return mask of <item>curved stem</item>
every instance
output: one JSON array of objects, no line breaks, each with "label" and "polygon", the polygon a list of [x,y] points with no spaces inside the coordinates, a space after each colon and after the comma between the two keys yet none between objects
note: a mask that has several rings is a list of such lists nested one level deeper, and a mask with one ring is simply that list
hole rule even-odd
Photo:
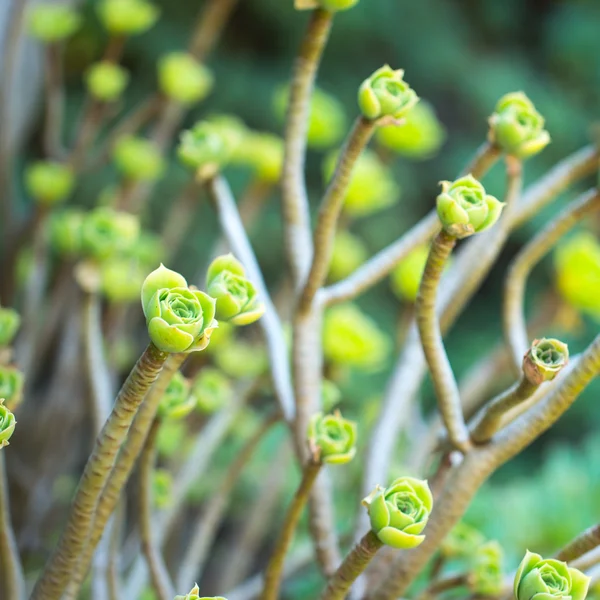
[{"label": "curved stem", "polygon": [[580,534],[562,549],[557,554],[555,558],[562,561],[571,562],[589,552],[595,548],[600,546],[600,523],[587,529]]},{"label": "curved stem", "polygon": [[312,14],[297,56],[291,83],[284,138],[284,157],[282,173],[283,213],[284,236],[287,258],[295,287],[300,289],[308,273],[312,258],[312,242],[309,207],[304,176],[304,165],[306,152],[308,123],[312,93],[319,64],[331,30],[333,14],[318,8]]},{"label": "curved stem", "polygon": [[328,582],[320,597],[321,600],[343,600],[348,592],[353,583],[357,578],[366,568],[377,552],[384,545],[371,530],[362,537],[362,538],[352,549],[334,575]]},{"label": "curved stem", "polygon": [[486,174],[502,155],[501,149],[486,141],[478,148],[474,156],[468,165],[466,165],[461,174],[461,176],[470,174],[475,178],[479,180]]},{"label": "curved stem", "polygon": [[98,502],[115,463],[118,451],[125,441],[135,415],[147,392],[157,378],[168,355],[150,344],[137,362],[117,396],[113,410],[97,440],[93,451],[86,465],[73,501],[66,526],[59,542],[34,588],[31,600],[55,600],[64,591],[76,566],[89,535]]},{"label": "curved stem", "polygon": [[338,160],[337,167],[320,206],[314,239],[314,253],[310,269],[300,302],[300,312],[307,311],[312,304],[317,291],[321,288],[326,278],[330,263],[337,224],[355,164],[375,131],[376,122],[360,116],[356,121],[353,129],[350,133]]},{"label": "curved stem", "polygon": [[215,539],[217,531],[227,508],[230,495],[242,472],[263,438],[280,419],[279,414],[274,414],[267,418],[253,435],[239,451],[236,458],[227,471],[220,485],[212,497],[203,514],[193,531],[185,553],[182,559],[178,561],[180,565],[177,577],[177,587],[183,589],[192,581],[199,581],[210,549]]},{"label": "curved stem", "polygon": [[11,523],[7,475],[4,454],[5,450],[0,450],[0,572],[4,573],[0,584],[0,592],[3,588],[7,600],[25,600],[25,580],[16,542]]},{"label": "curved stem", "polygon": [[416,306],[416,318],[422,345],[432,378],[441,415],[447,430],[450,443],[465,453],[469,448],[469,434],[464,420],[457,383],[443,345],[442,335],[436,313],[436,305],[437,291],[444,267],[456,243],[456,238],[442,230],[433,241],[420,285]]},{"label": "curved stem", "polygon": [[527,331],[524,307],[525,290],[528,277],[533,269],[564,235],[586,216],[600,208],[600,193],[595,188],[586,192],[564,210],[521,249],[511,264],[505,281],[503,303],[503,322],[505,338],[510,350],[513,368],[520,371],[522,358],[529,345],[529,337]]},{"label": "curved stem", "polygon": [[150,429],[140,458],[139,491],[139,523],[142,551],[149,567],[153,588],[159,600],[172,600],[175,594],[173,585],[153,534],[152,521],[152,480],[156,458],[156,440],[161,420],[155,419]]},{"label": "curved stem", "polygon": [[293,538],[299,520],[310,493],[311,488],[321,468],[321,463],[310,459],[305,465],[303,470],[302,479],[286,515],[275,546],[265,572],[263,592],[260,597],[261,600],[277,600],[279,593],[285,556]]}]

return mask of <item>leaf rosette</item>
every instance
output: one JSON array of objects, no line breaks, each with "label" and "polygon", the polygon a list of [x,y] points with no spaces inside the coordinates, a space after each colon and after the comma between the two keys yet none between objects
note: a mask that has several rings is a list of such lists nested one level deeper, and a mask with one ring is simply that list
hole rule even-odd
[{"label": "leaf rosette", "polygon": [[345,419],[337,412],[331,415],[315,414],[310,421],[308,431],[308,439],[310,447],[317,450],[319,459],[324,463],[331,464],[344,464],[352,460],[356,453],[356,442],[357,430],[356,423]]},{"label": "leaf rosette", "polygon": [[20,403],[22,399],[24,380],[23,373],[15,367],[9,366],[0,366],[0,398],[4,398],[7,408],[14,410]]},{"label": "leaf rosette", "polygon": [[0,307],[0,347],[8,346],[11,343],[19,328],[21,321],[20,315],[13,309]]},{"label": "leaf rosette", "polygon": [[379,486],[368,496],[363,500],[363,504],[367,507],[372,529],[380,541],[389,546],[399,549],[406,549],[413,548],[421,544],[425,539],[425,535],[420,535],[427,523],[433,504],[432,494],[426,481],[410,477],[399,477],[387,489]]},{"label": "leaf rosette", "polygon": [[503,587],[503,561],[504,557],[502,548],[497,541],[490,541],[481,545],[473,554],[471,560],[471,568],[468,577],[469,588],[476,594],[486,596],[497,596],[501,594]]},{"label": "leaf rosette", "polygon": [[14,415],[4,404],[4,399],[0,397],[0,449],[9,444],[8,441],[14,433],[16,422]]},{"label": "leaf rosette", "polygon": [[181,419],[187,416],[194,408],[196,404],[196,398],[190,394],[191,382],[179,371],[174,374],[171,380],[160,403],[158,411],[159,416],[163,418],[176,419]]},{"label": "leaf rosette", "polygon": [[528,380],[535,384],[539,384],[554,379],[562,369],[567,365],[569,358],[568,346],[564,343],[556,339],[551,338],[535,339],[530,348],[525,355],[523,362],[523,370]]},{"label": "leaf rosette", "polygon": [[225,598],[220,596],[214,597],[202,597],[198,594],[200,594],[199,588],[196,584],[193,589],[187,594],[185,596],[181,595],[176,596],[174,600],[226,600]]}]

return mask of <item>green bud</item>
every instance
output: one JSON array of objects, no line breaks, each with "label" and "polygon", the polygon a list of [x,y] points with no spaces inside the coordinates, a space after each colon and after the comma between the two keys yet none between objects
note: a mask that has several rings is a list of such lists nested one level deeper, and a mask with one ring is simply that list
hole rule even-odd
[{"label": "green bud", "polygon": [[437,198],[437,212],[444,229],[448,234],[458,238],[463,238],[484,231],[493,225],[500,217],[504,204],[491,195],[487,195],[482,184],[469,174],[452,182],[446,181],[441,182],[442,192]]},{"label": "green bud", "polygon": [[[332,147],[343,139],[348,126],[347,117],[343,105],[333,96],[315,87],[311,100],[307,136],[307,142],[309,147],[317,149],[324,149]],[[273,105],[275,113],[279,120],[283,121],[286,114],[289,98],[289,86],[284,86],[277,90],[273,99]]]},{"label": "green bud", "polygon": [[196,406],[201,413],[210,414],[215,412],[229,405],[233,398],[233,387],[228,377],[218,369],[207,367],[203,367],[194,380],[191,390],[191,395],[195,400]]},{"label": "green bud", "polygon": [[485,596],[497,596],[501,594],[503,587],[503,568],[504,556],[502,548],[497,541],[490,541],[481,545],[473,554],[471,558],[471,565],[468,577],[468,584],[473,593]]},{"label": "green bud", "polygon": [[172,52],[160,58],[158,65],[158,78],[161,91],[169,98],[185,105],[194,104],[204,99],[210,92],[215,81],[209,69],[200,63],[190,54],[182,52]]},{"label": "green bud", "polygon": [[99,17],[107,31],[114,35],[123,36],[129,36],[143,33],[152,27],[158,19],[160,14],[158,8],[146,0],[101,0],[97,8]]},{"label": "green bud", "polygon": [[321,393],[322,405],[325,412],[329,412],[338,404],[339,404],[342,398],[342,393],[338,386],[332,381],[327,379],[323,379],[321,385]]},{"label": "green bud", "polygon": [[101,61],[90,66],[86,73],[85,78],[89,93],[95,98],[103,102],[112,102],[119,99],[127,85],[129,81],[129,75],[128,71],[119,65],[109,61]]},{"label": "green bud", "polygon": [[220,596],[216,597],[200,597],[199,595],[200,593],[198,585],[195,585],[189,593],[184,596],[179,595],[175,597],[175,600],[226,600],[225,598]]},{"label": "green bud", "polygon": [[99,207],[86,214],[81,227],[81,237],[82,251],[85,255],[101,261],[112,257],[119,253],[125,252],[137,241],[139,234],[139,218],[129,213],[116,211],[107,207]]},{"label": "green bud", "polygon": [[52,213],[49,222],[49,237],[51,246],[59,255],[70,257],[75,257],[81,252],[82,246],[82,228],[85,214],[82,210],[73,208],[66,208],[58,212]]},{"label": "green bud", "polygon": [[346,277],[356,270],[362,263],[366,261],[368,254],[366,247],[360,238],[345,230],[341,230],[336,233],[331,261],[330,261],[328,277],[330,281],[337,281]]},{"label": "green bud", "polygon": [[195,170],[200,178],[209,178],[213,176],[227,164],[231,158],[233,150],[232,144],[234,140],[222,127],[206,121],[202,121],[195,124],[192,129],[183,131],[180,136],[180,140],[177,150],[177,155],[183,164]]},{"label": "green bud", "polygon": [[515,600],[553,600],[584,600],[588,590],[590,578],[574,568],[569,568],[566,563],[553,559],[544,559],[538,554],[527,551],[517,570],[514,581],[514,592]]},{"label": "green bud", "polygon": [[356,453],[356,444],[357,428],[356,423],[342,418],[341,413],[337,410],[335,414],[325,416],[321,413],[314,414],[310,421],[308,431],[309,446],[315,451],[318,458],[321,462],[329,464],[344,464],[352,460]]},{"label": "green bud", "polygon": [[186,421],[170,420],[166,420],[161,422],[157,438],[157,448],[160,456],[166,458],[172,458],[180,454],[185,447],[185,442],[187,435]]},{"label": "green bud", "polygon": [[216,299],[216,316],[218,320],[230,322],[235,325],[246,325],[255,322],[264,314],[265,306],[258,299],[258,295],[253,285],[245,276],[245,271],[242,265],[231,253],[216,258],[209,266],[207,273],[207,291],[210,296]]},{"label": "green bud", "polygon": [[22,399],[24,380],[23,373],[16,368],[16,367],[0,365],[0,398],[3,398],[6,404],[6,408],[13,410],[21,403]]},{"label": "green bud", "polygon": [[360,85],[358,96],[358,104],[363,115],[367,118],[372,120],[387,116],[395,118],[401,118],[416,105],[419,99],[413,89],[403,80],[404,70],[393,70],[389,65],[385,65],[376,71]]},{"label": "green bud", "polygon": [[110,301],[114,303],[129,303],[139,298],[146,271],[137,261],[128,258],[114,257],[102,262],[100,266],[100,288],[103,295]]},{"label": "green bud", "polygon": [[8,441],[14,432],[16,423],[14,415],[4,404],[4,399],[0,397],[0,449],[9,444]]},{"label": "green bud", "polygon": [[208,345],[212,331],[218,326],[215,316],[215,300],[203,292],[189,288],[184,277],[177,272],[169,270],[161,264],[159,268],[148,275],[143,283],[141,295],[142,306],[151,340],[163,352],[175,353],[190,352],[202,350]]},{"label": "green bud", "polygon": [[280,179],[283,162],[284,147],[282,139],[275,135],[264,133],[247,131],[235,148],[232,157],[232,162],[252,168],[257,179],[266,182],[275,183]]},{"label": "green bud", "polygon": [[445,129],[438,119],[432,106],[428,103],[421,101],[405,115],[401,123],[394,125],[386,125],[378,128],[376,132],[376,139],[384,147],[402,156],[418,160],[422,160],[430,158],[436,154],[444,142],[446,137]]},{"label": "green bud", "polygon": [[239,340],[236,340],[231,342],[225,343],[222,347],[218,348],[215,357],[216,364],[222,371],[231,377],[236,378],[250,378],[257,377],[265,373],[268,367],[268,359],[263,347]]},{"label": "green bud", "polygon": [[152,482],[152,492],[153,504],[159,510],[167,508],[171,504],[173,483],[173,478],[170,472],[166,469],[155,469],[153,473]]},{"label": "green bud", "polygon": [[467,558],[473,555],[477,550],[486,541],[484,536],[479,530],[460,521],[450,532],[443,541],[440,548],[443,555],[448,558]]},{"label": "green bud", "polygon": [[0,348],[5,347],[10,345],[19,328],[21,321],[19,313],[13,309],[0,307]]},{"label": "green bud", "polygon": [[386,489],[379,486],[368,496],[362,501],[367,508],[372,530],[382,543],[397,549],[410,549],[419,545],[425,540],[425,535],[420,535],[427,523],[433,504],[433,498],[427,482],[410,477],[399,477]]},{"label": "green bud", "polygon": [[391,279],[392,289],[399,298],[412,303],[416,301],[421,280],[425,267],[429,253],[429,246],[425,245],[416,248],[405,257],[397,266],[391,274]]},{"label": "green bud", "polygon": [[588,232],[582,232],[576,234],[559,245],[554,255],[556,285],[561,296],[575,308],[600,320],[600,244],[594,235]]},{"label": "green bud", "polygon": [[[344,213],[353,218],[366,216],[382,210],[396,203],[399,199],[400,189],[394,178],[392,170],[381,162],[375,152],[366,149],[361,155],[357,161],[350,180],[343,207]],[[325,182],[329,181],[333,175],[336,167],[338,152],[328,154],[323,163],[323,171]]]},{"label": "green bud", "polygon": [[31,10],[29,16],[29,31],[32,36],[46,43],[58,42],[70,36],[80,27],[81,19],[77,12],[71,7],[66,4],[51,3],[35,5]]},{"label": "green bud", "polygon": [[525,355],[523,361],[523,371],[527,379],[534,384],[538,385],[546,381],[550,381],[556,377],[563,367],[567,365],[569,357],[568,346],[557,339],[547,338],[534,340],[530,348]]},{"label": "green bud", "polygon": [[30,196],[40,205],[51,206],[64,202],[72,192],[75,182],[74,176],[70,167],[59,162],[47,161],[38,161],[28,166],[25,170],[25,187]]},{"label": "green bud", "polygon": [[508,154],[521,159],[526,159],[538,153],[546,147],[551,141],[549,133],[544,129],[545,120],[536,110],[533,104],[523,92],[515,92],[504,95],[498,102],[495,111],[489,119],[490,128],[489,133],[489,140]]},{"label": "green bud", "polygon": [[190,393],[191,383],[181,372],[177,372],[173,376],[161,401],[158,413],[162,418],[181,419],[187,416],[194,408],[196,404],[196,399]]},{"label": "green bud", "polygon": [[383,368],[391,351],[391,340],[378,327],[376,323],[356,306],[352,304],[343,304],[331,308],[325,313],[323,338],[324,354],[327,360],[337,364],[349,366],[368,371],[377,370]]},{"label": "green bud", "polygon": [[113,150],[113,157],[117,167],[125,177],[131,180],[150,181],[158,179],[164,171],[165,167],[165,163],[160,151],[156,144],[149,140],[132,136],[124,136],[117,141]]}]

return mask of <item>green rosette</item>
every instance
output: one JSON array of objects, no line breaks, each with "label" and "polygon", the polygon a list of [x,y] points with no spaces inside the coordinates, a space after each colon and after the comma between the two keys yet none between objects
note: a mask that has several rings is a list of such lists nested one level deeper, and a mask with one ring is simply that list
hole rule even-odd
[{"label": "green rosette", "polygon": [[311,418],[308,430],[308,440],[311,448],[317,450],[319,459],[324,463],[331,464],[344,464],[352,460],[356,453],[356,447],[357,427],[355,422],[344,419],[338,411],[328,416],[318,412]]}]

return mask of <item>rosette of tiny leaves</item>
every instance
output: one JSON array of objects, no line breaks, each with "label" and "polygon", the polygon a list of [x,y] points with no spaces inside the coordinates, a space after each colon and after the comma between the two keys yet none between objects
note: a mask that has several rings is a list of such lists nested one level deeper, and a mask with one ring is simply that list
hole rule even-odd
[{"label": "rosette of tiny leaves", "polygon": [[100,266],[100,289],[103,295],[110,301],[116,303],[124,303],[131,302],[139,298],[140,291],[147,272],[137,261],[122,257],[114,257],[102,262]]},{"label": "rosette of tiny leaves", "polygon": [[442,191],[437,198],[437,211],[443,228],[449,235],[459,238],[463,238],[484,231],[493,225],[500,217],[504,204],[492,196],[487,194],[482,184],[469,174],[452,182],[446,181],[441,181]]},{"label": "rosette of tiny leaves", "polygon": [[391,340],[382,332],[374,321],[353,304],[343,304],[331,308],[325,313],[323,338],[324,354],[327,360],[336,364],[353,367],[363,370],[371,371],[383,368],[391,350]]},{"label": "rosette of tiny leaves", "polygon": [[216,299],[216,316],[218,320],[229,322],[235,325],[246,325],[255,322],[264,314],[265,306],[259,300],[255,287],[245,276],[245,271],[241,263],[233,255],[229,254],[218,257],[209,265],[207,273],[207,291],[210,296]]},{"label": "rosette of tiny leaves", "polygon": [[43,42],[48,43],[58,42],[72,35],[79,27],[81,23],[80,15],[70,6],[66,4],[53,3],[35,5],[31,10],[29,16],[29,31],[32,36]]},{"label": "rosette of tiny leaves", "polygon": [[169,98],[184,105],[189,105],[200,101],[208,95],[214,85],[214,79],[210,71],[190,54],[183,52],[172,52],[160,58],[158,64],[158,78],[161,91]]},{"label": "rosette of tiny leaves", "polygon": [[486,596],[495,596],[501,594],[503,587],[503,566],[504,558],[503,551],[500,545],[497,541],[490,541],[479,546],[471,556],[471,561],[470,570],[468,576],[468,584],[473,593]]},{"label": "rosette of tiny leaves", "polygon": [[14,432],[16,423],[14,415],[4,404],[4,399],[0,397],[0,449],[9,444],[8,441]]},{"label": "rosette of tiny leaves", "polygon": [[233,163],[250,167],[254,172],[255,177],[260,180],[265,182],[276,183],[280,178],[283,162],[283,155],[284,151],[283,140],[274,134],[248,131],[241,138],[238,145],[234,149],[231,159]]},{"label": "rosette of tiny leaves", "polygon": [[74,208],[66,208],[57,212],[53,212],[49,221],[49,237],[51,246],[59,255],[70,257],[74,257],[81,252],[82,244],[82,227],[85,216],[85,214],[82,210]]},{"label": "rosette of tiny leaves", "polygon": [[202,121],[195,124],[190,130],[186,130],[181,133],[177,153],[178,157],[183,164],[195,170],[199,178],[208,178],[213,176],[227,164],[231,158],[234,148],[231,144],[235,141],[219,125],[206,121]]},{"label": "rosette of tiny leaves", "polygon": [[440,547],[442,554],[449,558],[467,558],[473,555],[481,545],[485,543],[485,537],[479,530],[463,522],[459,522],[450,532],[443,541]]},{"label": "rosette of tiny leaves", "polygon": [[566,563],[553,559],[544,559],[538,554],[527,551],[517,570],[514,581],[514,592],[515,600],[549,600],[553,599],[570,600],[584,600],[588,590],[590,578],[574,568],[569,568]]},{"label": "rosette of tiny leaves", "polygon": [[363,115],[367,118],[372,120],[387,116],[395,118],[401,118],[417,104],[419,98],[412,88],[403,80],[404,70],[394,70],[389,65],[385,65],[376,71],[360,85],[358,96],[358,104]]},{"label": "rosette of tiny leaves", "polygon": [[356,453],[356,444],[357,428],[356,423],[343,418],[337,410],[334,414],[326,415],[318,413],[311,418],[308,429],[308,439],[311,449],[316,450],[318,458],[321,462],[328,464],[344,464],[352,460]]},{"label": "rosette of tiny leaves", "polygon": [[188,433],[186,426],[186,421],[170,420],[162,421],[159,429],[156,443],[159,455],[165,458],[172,458],[186,451],[186,444]]},{"label": "rosette of tiny leaves", "polygon": [[174,600],[226,600],[225,598],[220,596],[216,597],[200,597],[200,593],[198,585],[195,585],[189,593],[184,596],[180,595],[176,596]]},{"label": "rosette of tiny leaves", "polygon": [[419,160],[428,159],[435,155],[443,144],[446,138],[446,133],[445,129],[438,119],[433,108],[429,103],[421,101],[407,113],[399,125],[386,125],[378,128],[375,135],[378,142],[384,147],[400,155]]},{"label": "rosette of tiny leaves", "polygon": [[[332,147],[343,138],[347,129],[347,117],[343,105],[333,96],[316,87],[311,97],[310,112],[307,135],[307,142],[309,147],[317,149],[324,149]],[[284,86],[276,91],[273,100],[273,104],[276,115],[282,122],[285,118],[289,97],[289,86]]]},{"label": "rosette of tiny leaves", "polygon": [[0,348],[5,347],[10,345],[19,328],[21,321],[19,313],[13,309],[6,307],[7,308],[0,307]]},{"label": "rosette of tiny leaves", "polygon": [[75,182],[74,176],[71,168],[67,165],[53,161],[38,161],[28,166],[25,170],[25,187],[29,195],[40,205],[51,206],[64,202],[72,192]]},{"label": "rosette of tiny leaves", "polygon": [[170,505],[172,497],[173,478],[170,472],[166,469],[155,469],[153,473],[152,484],[152,492],[153,504],[158,510],[166,508]]},{"label": "rosette of tiny leaves", "polygon": [[218,369],[208,367],[204,367],[198,374],[193,381],[190,394],[193,398],[198,409],[201,413],[210,414],[230,404],[233,397],[233,387],[228,377]]},{"label": "rosette of tiny leaves", "polygon": [[399,477],[387,489],[379,486],[362,501],[368,511],[372,530],[381,542],[394,548],[401,549],[407,549],[416,547],[424,541],[426,535],[420,535],[427,523],[433,504],[433,498],[427,482],[410,477]]},{"label": "rosette of tiny leaves", "polygon": [[113,156],[116,166],[127,179],[135,181],[150,181],[158,179],[162,174],[165,167],[165,163],[160,151],[156,144],[150,140],[138,137],[130,136],[124,136],[117,141],[113,150]]},{"label": "rosette of tiny leaves", "polygon": [[559,245],[554,255],[556,285],[562,297],[575,308],[600,320],[600,244],[594,235],[588,232],[582,232],[576,234]]},{"label": "rosette of tiny leaves", "polygon": [[19,405],[22,399],[24,380],[23,373],[16,368],[16,367],[0,365],[0,397],[5,399],[6,408],[13,410]]},{"label": "rosette of tiny leaves", "polygon": [[175,353],[190,352],[202,350],[209,344],[211,331],[218,326],[215,317],[215,300],[203,292],[188,288],[187,282],[183,276],[176,272],[168,269],[162,265],[148,275],[143,283],[141,297],[143,310],[147,323],[149,336],[157,348],[164,352]]},{"label": "rosette of tiny leaves", "polygon": [[399,298],[412,303],[416,301],[421,280],[425,267],[429,253],[429,246],[419,246],[407,255],[397,266],[391,274],[391,279],[392,289]]},{"label": "rosette of tiny leaves", "polygon": [[341,391],[335,383],[327,379],[323,379],[321,386],[321,398],[324,411],[329,412],[341,401],[342,395]]},{"label": "rosette of tiny leaves", "polygon": [[206,122],[210,123],[213,126],[219,131],[221,135],[225,137],[229,146],[234,149],[240,144],[242,140],[249,132],[249,131],[243,121],[238,117],[233,115],[218,113],[213,113],[206,118]]},{"label": "rosette of tiny leaves", "polygon": [[233,340],[224,344],[216,350],[215,361],[219,369],[231,377],[235,378],[252,377],[257,377],[263,374],[268,367],[268,359],[264,347],[261,345],[252,344],[241,340]]},{"label": "rosette of tiny leaves", "polygon": [[[366,150],[361,155],[355,165],[346,194],[343,209],[346,215],[352,217],[362,217],[382,210],[398,202],[400,193],[400,189],[390,168],[384,165],[374,151]],[[328,154],[323,163],[323,171],[325,182],[329,181],[334,173],[338,156],[338,152]]]},{"label": "rosette of tiny leaves", "polygon": [[82,251],[85,255],[100,261],[105,260],[119,253],[126,252],[138,239],[140,227],[138,218],[131,214],[114,210],[107,207],[99,207],[86,214],[81,227],[81,241]]},{"label": "rosette of tiny leaves", "polygon": [[129,74],[127,70],[121,66],[113,62],[104,60],[96,63],[90,66],[86,72],[85,79],[89,93],[96,99],[103,102],[113,102],[119,99],[126,87],[129,81]]},{"label": "rosette of tiny leaves", "polygon": [[146,0],[101,0],[97,8],[99,17],[107,31],[115,35],[124,36],[134,35],[143,33],[152,27],[159,17],[159,11],[156,6]]},{"label": "rosette of tiny leaves", "polygon": [[559,340],[550,338],[535,339],[530,348],[525,355],[523,361],[523,371],[527,379],[532,383],[538,385],[544,382],[554,379],[562,369],[568,363],[569,353],[567,345]]},{"label": "rosette of tiny leaves", "polygon": [[498,102],[495,111],[489,119],[490,128],[489,133],[489,140],[508,154],[524,160],[539,152],[550,143],[550,135],[544,128],[545,120],[537,111],[529,98],[522,92],[515,92],[504,95]]},{"label": "rosette of tiny leaves", "polygon": [[160,403],[158,413],[162,418],[179,419],[186,417],[194,408],[196,404],[196,398],[190,394],[191,382],[181,372],[177,372],[172,378]]},{"label": "rosette of tiny leaves", "polygon": [[345,230],[341,230],[336,233],[332,255],[330,263],[328,277],[330,281],[337,281],[346,277],[358,268],[361,264],[365,262],[368,256],[367,249],[360,238]]}]

